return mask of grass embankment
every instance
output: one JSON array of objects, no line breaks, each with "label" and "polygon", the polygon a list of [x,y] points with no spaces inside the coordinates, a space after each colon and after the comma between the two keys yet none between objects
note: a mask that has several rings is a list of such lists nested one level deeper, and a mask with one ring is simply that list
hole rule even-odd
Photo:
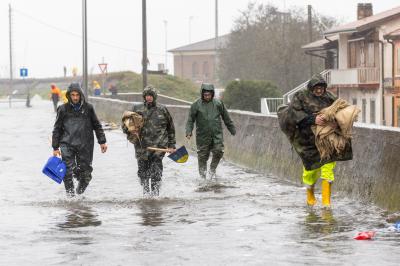
[{"label": "grass embankment", "polygon": [[[155,87],[159,92],[161,94],[189,101],[193,101],[199,97],[199,87],[190,81],[183,79],[170,75],[148,75],[148,83]],[[118,88],[118,92],[142,92],[142,75],[132,72],[118,72],[116,73],[110,73],[106,81],[106,84],[110,84],[114,82]],[[101,79],[100,75],[98,78]],[[95,78],[93,76],[93,81]]]},{"label": "grass embankment", "polygon": [[[189,101],[194,101],[199,95],[199,86],[188,80],[179,78],[171,75],[148,75],[148,83],[154,86],[159,92],[161,94]],[[48,99],[50,95],[50,85],[53,83],[57,85],[60,89],[66,89],[71,82],[80,82],[82,77],[78,76],[78,77],[31,79],[27,79],[25,83],[20,80],[15,81],[13,88],[18,90],[19,92],[24,93],[27,91],[27,87],[29,86],[31,95],[39,94],[43,99]],[[142,92],[142,75],[128,71],[124,72],[119,72],[109,73],[105,79],[103,92],[108,93],[108,88],[110,84],[115,84],[119,92]],[[100,75],[89,75],[89,89],[91,92],[93,81],[95,80],[102,84],[104,78]],[[4,95],[8,95],[9,92],[5,89],[9,86],[5,79],[4,82],[0,82],[0,88],[4,87]]]}]

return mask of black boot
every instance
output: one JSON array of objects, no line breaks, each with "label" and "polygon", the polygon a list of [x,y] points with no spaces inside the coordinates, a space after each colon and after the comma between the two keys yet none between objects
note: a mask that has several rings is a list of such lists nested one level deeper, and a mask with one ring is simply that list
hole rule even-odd
[{"label": "black boot", "polygon": [[149,195],[150,191],[149,179],[145,178],[147,179],[142,179],[141,182],[141,184],[143,188],[143,194],[144,196]]},{"label": "black boot", "polygon": [[77,178],[79,181],[78,186],[76,190],[77,195],[78,194],[83,194],[86,189],[88,185],[92,178],[92,177],[90,172],[84,172],[83,174],[82,172],[80,176],[79,174]]},{"label": "black boot", "polygon": [[70,173],[68,173],[64,178],[63,182],[64,184],[67,196],[68,197],[70,198],[75,196],[74,187],[73,179],[72,178],[72,174]]},{"label": "black boot", "polygon": [[74,193],[73,187],[72,189],[66,190],[66,194],[68,198],[73,198],[75,195],[75,191]]},{"label": "black boot", "polygon": [[88,185],[89,184],[84,181],[85,180],[80,180],[77,187],[76,192],[79,195],[83,193],[84,193],[84,192],[86,189]]},{"label": "black boot", "polygon": [[160,181],[152,181],[151,186],[151,195],[154,196],[159,196],[159,191],[161,183]]},{"label": "black boot", "polygon": [[210,170],[209,175],[210,173],[211,178],[215,178],[215,175],[217,167],[223,156],[224,152],[220,150],[217,150],[212,152],[213,154],[210,166]]}]

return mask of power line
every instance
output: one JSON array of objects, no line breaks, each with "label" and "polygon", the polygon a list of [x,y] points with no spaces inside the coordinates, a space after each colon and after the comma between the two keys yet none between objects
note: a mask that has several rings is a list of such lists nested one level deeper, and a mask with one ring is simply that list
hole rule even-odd
[{"label": "power line", "polygon": [[[62,33],[73,36],[78,38],[82,38],[82,35],[60,28],[45,22],[21,11],[17,9],[13,8],[13,11],[38,23],[45,26]],[[123,47],[112,44],[97,40],[89,38],[88,37],[88,41],[102,45],[108,47],[125,51],[135,53],[141,54],[142,52],[143,51]],[[157,56],[164,56],[164,54],[154,53],[147,53],[149,54]]]}]

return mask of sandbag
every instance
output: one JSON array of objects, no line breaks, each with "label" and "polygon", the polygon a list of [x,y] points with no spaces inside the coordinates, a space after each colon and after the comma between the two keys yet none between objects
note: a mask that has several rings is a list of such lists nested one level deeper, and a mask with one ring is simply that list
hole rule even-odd
[{"label": "sandbag", "polygon": [[127,138],[131,143],[136,144],[139,140],[140,142],[140,132],[143,126],[144,122],[143,116],[135,112],[127,111],[126,110],[123,114],[122,119],[122,129],[125,134],[127,134]]}]

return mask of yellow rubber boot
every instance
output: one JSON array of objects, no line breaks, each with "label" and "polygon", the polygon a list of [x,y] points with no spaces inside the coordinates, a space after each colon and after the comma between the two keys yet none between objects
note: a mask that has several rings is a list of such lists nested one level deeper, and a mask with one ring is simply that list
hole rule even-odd
[{"label": "yellow rubber boot", "polygon": [[316,203],[316,199],[314,193],[314,186],[309,186],[311,187],[307,187],[307,205],[312,206],[314,206]]},{"label": "yellow rubber boot", "polygon": [[331,203],[331,183],[328,181],[324,179],[323,179],[321,184],[322,186],[322,205],[325,207],[330,207]]}]

